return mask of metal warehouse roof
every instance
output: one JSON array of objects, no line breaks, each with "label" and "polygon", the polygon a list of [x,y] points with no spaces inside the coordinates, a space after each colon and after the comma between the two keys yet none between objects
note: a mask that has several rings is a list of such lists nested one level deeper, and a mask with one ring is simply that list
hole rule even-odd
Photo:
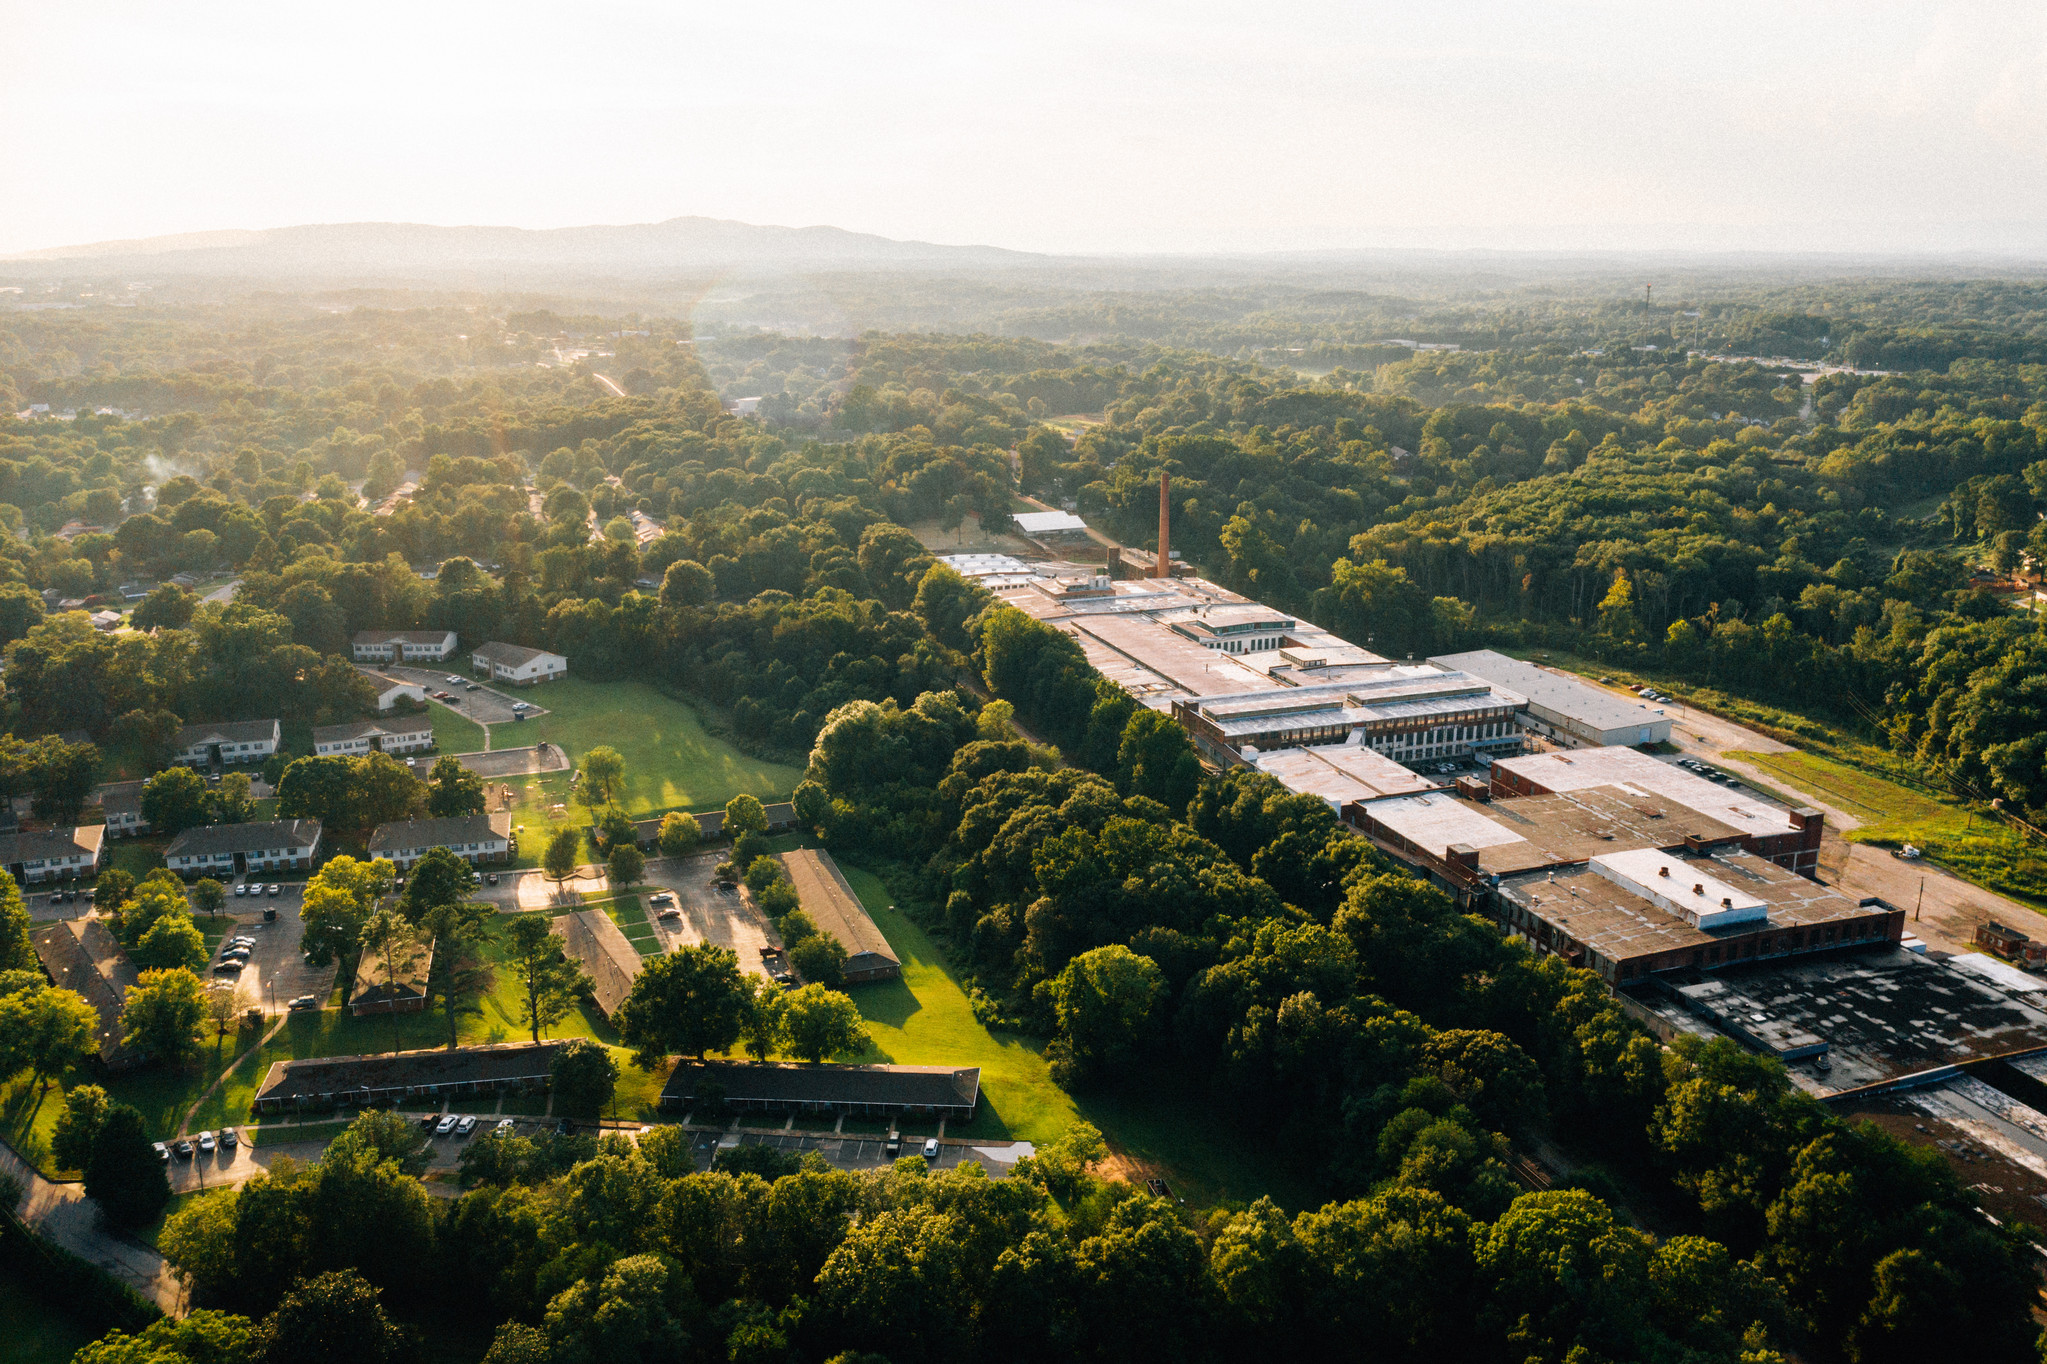
[{"label": "metal warehouse roof", "polygon": [[1491,650],[1480,650],[1431,658],[1438,666],[1470,673],[1520,693],[1533,703],[1604,732],[1655,722],[1669,717],[1640,703],[1628,701],[1612,693]]}]

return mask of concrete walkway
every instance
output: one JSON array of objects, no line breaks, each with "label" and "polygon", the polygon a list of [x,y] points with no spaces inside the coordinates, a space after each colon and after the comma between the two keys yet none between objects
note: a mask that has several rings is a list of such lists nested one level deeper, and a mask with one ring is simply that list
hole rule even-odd
[{"label": "concrete walkway", "polygon": [[25,1193],[15,1213],[48,1240],[111,1275],[172,1316],[182,1316],[187,1308],[183,1285],[157,1252],[104,1227],[97,1204],[85,1196],[81,1184],[48,1181],[6,1143],[0,1143],[0,1172],[17,1179]]}]

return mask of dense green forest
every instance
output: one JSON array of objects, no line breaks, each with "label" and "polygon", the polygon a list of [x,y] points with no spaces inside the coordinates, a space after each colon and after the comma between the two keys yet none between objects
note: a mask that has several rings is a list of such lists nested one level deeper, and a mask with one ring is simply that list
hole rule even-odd
[{"label": "dense green forest", "polygon": [[[1002,1182],[902,1165],[861,1177],[750,1155],[698,1174],[675,1138],[477,1142],[460,1200],[428,1198],[410,1125],[366,1117],[324,1159],[175,1213],[162,1238],[209,1314],[89,1348],[93,1363],[410,1358],[430,1317],[452,1311],[491,1338],[491,1361],[1231,1357],[1276,1344],[1423,1360],[1921,1360],[1962,1339],[1982,1361],[2037,1359],[2034,1253],[2021,1230],[1991,1227],[1943,1162],[1834,1117],[1732,1043],[1659,1047],[1588,973],[1530,956],[1267,779],[1204,775],[1180,730],[1098,679],[1073,644],[938,567],[905,523],[1004,520],[1013,480],[1144,544],[1159,468],[1174,472],[1175,546],[1222,580],[1393,653],[1488,641],[1569,647],[1865,725],[1924,771],[2047,810],[2032,620],[1974,576],[2047,557],[2047,408],[2032,285],[1782,281],[1654,308],[1618,288],[1382,291],[1092,294],[1055,307],[953,298],[982,331],[820,340],[523,300],[386,309],[272,295],[224,303],[1,313],[0,431],[0,617],[13,780],[75,789],[79,754],[26,742],[77,728],[112,762],[152,767],[176,719],[355,715],[367,701],[341,658],[351,631],[424,624],[562,649],[591,677],[640,677],[709,705],[744,745],[808,764],[797,810],[830,846],[887,868],[892,889],[945,943],[989,1023],[1043,1038],[1061,1084],[1113,1090],[1142,1069],[1247,1117],[1323,1203],[1190,1210],[1087,1171],[1097,1140],[1080,1128]],[[152,594],[134,631],[104,635],[75,613],[175,573],[242,580],[232,605]],[[1513,1143],[1539,1133],[1574,1153],[1569,1186],[1528,1193],[1512,1174]],[[1910,372],[1800,374],[1791,359]]]}]

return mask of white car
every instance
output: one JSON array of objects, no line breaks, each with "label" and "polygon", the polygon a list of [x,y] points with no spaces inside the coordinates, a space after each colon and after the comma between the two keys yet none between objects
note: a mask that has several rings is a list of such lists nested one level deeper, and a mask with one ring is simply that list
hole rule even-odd
[{"label": "white car", "polygon": [[512,1135],[514,1131],[514,1120],[508,1117],[499,1119],[492,1131],[496,1134],[506,1136]]},{"label": "white car", "polygon": [[198,1140],[198,1148],[202,1153],[213,1152],[217,1146],[216,1134],[211,1129],[200,1133]]},{"label": "white car", "polygon": [[439,1137],[445,1137],[453,1131],[458,1121],[457,1115],[447,1114],[442,1117],[434,1129],[434,1136]]},{"label": "white car", "polygon": [[477,1121],[476,1117],[472,1115],[465,1115],[456,1124],[456,1134],[463,1137],[467,1137],[474,1131]]},{"label": "white car", "polygon": [[936,1137],[926,1139],[923,1148],[923,1155],[926,1160],[932,1160],[937,1158],[939,1154],[939,1144]]}]

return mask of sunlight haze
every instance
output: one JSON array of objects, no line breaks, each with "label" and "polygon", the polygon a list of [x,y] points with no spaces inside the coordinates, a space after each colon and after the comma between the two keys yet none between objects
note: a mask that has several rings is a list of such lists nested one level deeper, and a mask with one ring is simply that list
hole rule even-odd
[{"label": "sunlight haze", "polygon": [[7,0],[0,7],[13,58],[0,92],[0,253],[187,231],[358,221],[547,226],[656,221],[686,214],[785,225],[827,224],[899,238],[1078,253],[1257,251],[1382,246],[2023,252],[2047,243],[2047,21],[2036,6],[1987,4],[1468,5],[1453,14],[1408,6],[663,4],[58,5]]}]

